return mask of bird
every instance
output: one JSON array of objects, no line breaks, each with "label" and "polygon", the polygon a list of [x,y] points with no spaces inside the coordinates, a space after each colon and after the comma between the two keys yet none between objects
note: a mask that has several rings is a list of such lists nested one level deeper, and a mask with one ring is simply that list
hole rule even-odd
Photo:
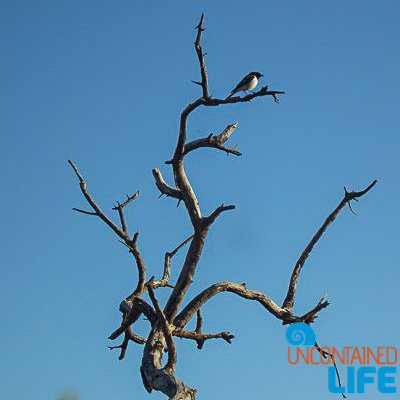
[{"label": "bird", "polygon": [[264,76],[264,75],[258,72],[251,72],[242,79],[236,86],[232,91],[231,94],[224,100],[228,100],[230,98],[236,93],[240,91],[247,93],[247,91],[252,90],[256,87],[260,78]]}]

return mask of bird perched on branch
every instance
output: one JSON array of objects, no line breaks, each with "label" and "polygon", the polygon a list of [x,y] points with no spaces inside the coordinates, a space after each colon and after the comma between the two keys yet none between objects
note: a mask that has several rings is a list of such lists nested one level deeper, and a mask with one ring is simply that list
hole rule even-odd
[{"label": "bird perched on branch", "polygon": [[247,95],[247,91],[252,90],[257,86],[259,79],[263,76],[261,73],[257,72],[251,72],[242,79],[232,91],[231,94],[224,100],[227,100],[233,96],[236,92],[242,91],[246,93]]}]

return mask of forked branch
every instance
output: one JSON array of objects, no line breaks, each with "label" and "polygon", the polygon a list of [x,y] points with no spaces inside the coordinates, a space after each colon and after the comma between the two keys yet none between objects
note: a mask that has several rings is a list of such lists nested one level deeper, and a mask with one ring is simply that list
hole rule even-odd
[{"label": "forked branch", "polygon": [[117,210],[119,214],[120,218],[121,224],[122,229],[125,234],[128,235],[128,231],[124,214],[123,209],[123,208],[138,197],[140,193],[138,190],[133,196],[128,196],[127,194],[127,200],[122,203],[117,202],[117,205],[113,207],[113,210]]},{"label": "forked branch", "polygon": [[[121,239],[125,240],[129,239],[126,233],[119,229],[116,224],[109,219],[101,210],[90,195],[87,190],[86,184],[82,176],[77,168],[73,162],[68,158],[68,163],[70,164],[78,178],[80,183],[80,187],[83,194],[85,198],[95,212],[95,215],[99,216],[103,220]],[[75,209],[76,211],[83,212],[82,210]],[[88,211],[84,213],[89,214]]]},{"label": "forked branch", "polygon": [[161,280],[154,280],[151,286],[155,289],[159,287],[164,287],[166,286],[171,288],[175,287],[173,285],[169,284],[169,280],[171,271],[171,260],[174,255],[179,251],[188,243],[192,240],[193,236],[193,235],[183,241],[177,248],[176,248],[171,252],[166,252],[164,258],[164,268],[163,275]]},{"label": "forked branch", "polygon": [[146,339],[135,334],[134,333],[131,327],[128,327],[125,332],[124,338],[123,342],[119,345],[115,346],[108,346],[109,350],[120,349],[120,353],[119,360],[121,360],[125,358],[126,353],[129,342],[132,341],[137,344],[138,344],[142,345],[146,343]]},{"label": "forked branch", "polygon": [[137,242],[139,235],[137,231],[134,236],[131,240],[130,239],[123,212],[123,208],[139,196],[139,190],[132,196],[127,196],[127,200],[123,203],[119,203],[112,209],[118,210],[121,222],[122,230],[113,222],[109,219],[96,203],[88,191],[83,177],[73,162],[68,158],[68,163],[70,164],[79,180],[81,191],[89,204],[93,208],[94,213],[89,212],[74,208],[74,210],[85,214],[94,215],[99,217],[121,238],[123,243],[129,248],[130,253],[132,253],[135,259],[138,270],[138,282],[136,288],[131,296],[138,296],[143,292],[146,275],[146,270],[144,261],[138,247]]}]

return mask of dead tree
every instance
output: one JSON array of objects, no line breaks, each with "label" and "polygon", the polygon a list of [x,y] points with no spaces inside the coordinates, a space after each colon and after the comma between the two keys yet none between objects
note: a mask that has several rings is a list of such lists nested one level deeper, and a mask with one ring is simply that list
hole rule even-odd
[{"label": "dead tree", "polygon": [[[208,217],[202,214],[198,200],[184,169],[185,156],[191,152],[206,147],[211,147],[236,156],[242,156],[236,147],[226,147],[225,144],[234,132],[237,124],[229,124],[219,135],[213,135],[187,142],[187,124],[189,115],[200,107],[208,107],[238,103],[247,103],[259,97],[270,96],[278,103],[278,95],[286,93],[281,91],[270,91],[266,85],[256,92],[241,97],[237,96],[224,100],[211,97],[205,60],[201,44],[204,23],[203,14],[198,25],[195,47],[200,66],[201,82],[193,82],[199,85],[202,92],[200,97],[192,103],[188,104],[181,114],[178,139],[173,158],[165,163],[172,167],[174,176],[174,186],[167,185],[158,167],[152,170],[156,185],[161,194],[183,203],[193,227],[193,234],[171,252],[165,252],[162,278],[157,280],[153,277],[147,281],[145,264],[138,243],[139,232],[130,238],[124,215],[124,208],[139,196],[139,191],[114,207],[119,214],[120,226],[115,223],[101,210],[87,190],[86,184],[80,172],[72,161],[68,160],[79,180],[81,192],[93,210],[87,211],[74,208],[75,211],[100,218],[111,228],[134,257],[138,271],[138,280],[135,290],[121,302],[119,310],[122,314],[122,324],[108,337],[112,341],[123,335],[123,340],[120,345],[109,348],[120,348],[119,360],[124,359],[129,342],[145,345],[140,370],[145,389],[150,393],[153,389],[164,393],[170,400],[187,399],[194,399],[196,391],[175,377],[177,354],[174,342],[174,336],[195,341],[200,350],[207,340],[221,338],[230,344],[234,336],[228,332],[208,334],[202,332],[202,320],[201,307],[214,296],[222,292],[229,292],[246,299],[256,301],[283,324],[290,324],[297,322],[313,323],[320,311],[328,306],[328,302],[324,296],[316,305],[303,315],[298,316],[293,314],[297,283],[302,269],[311,251],[328,227],[345,207],[365,194],[376,184],[375,180],[364,190],[358,192],[345,190],[344,196],[337,207],[327,218],[303,252],[294,267],[288,287],[287,293],[281,305],[263,293],[247,289],[245,284],[226,282],[215,283],[204,290],[192,299],[181,309],[187,292],[194,279],[195,273],[211,226],[223,212],[235,209],[234,205],[220,205]],[[187,244],[190,244],[176,284],[170,284],[171,258]],[[147,339],[134,334],[133,325],[143,313],[151,326]],[[165,306],[162,310],[154,294],[157,288],[171,288],[172,292]],[[184,329],[195,314],[197,319],[196,330],[191,331]],[[142,298],[147,291],[152,304]],[[163,356],[166,351],[168,355],[167,360],[163,365]]]}]

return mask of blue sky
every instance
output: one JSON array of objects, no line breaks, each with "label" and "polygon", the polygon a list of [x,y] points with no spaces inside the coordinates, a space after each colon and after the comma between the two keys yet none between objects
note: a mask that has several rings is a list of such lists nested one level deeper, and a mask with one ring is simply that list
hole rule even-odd
[{"label": "blue sky", "polygon": [[[287,92],[278,106],[269,98],[260,98],[250,104],[201,109],[189,119],[189,139],[194,139],[222,131],[229,123],[240,123],[230,142],[239,144],[244,157],[235,158],[210,149],[187,156],[186,169],[205,215],[222,203],[236,205],[237,209],[221,216],[213,226],[187,299],[216,281],[246,282],[249,289],[262,291],[280,304],[283,300],[293,265],[311,237],[342,198],[344,187],[359,190],[377,178],[378,185],[354,207],[358,217],[345,209],[312,253],[301,276],[295,306],[296,313],[304,314],[326,293],[331,304],[313,325],[320,342],[329,346],[399,346],[399,251],[398,228],[400,222],[399,157],[399,3],[394,1],[234,1],[230,2],[35,1],[2,1],[1,6],[0,119],[2,158],[0,310],[2,316],[0,373],[5,379],[0,389],[2,400],[52,400],[63,390],[71,388],[85,400],[114,400],[150,398],[141,385],[139,370],[142,348],[131,344],[124,362],[106,348],[108,335],[120,324],[119,303],[136,286],[136,269],[126,250],[99,220],[72,212],[72,207],[87,208],[67,159],[71,158],[84,174],[90,193],[110,216],[115,202],[140,189],[141,195],[127,213],[130,232],[140,231],[140,246],[150,275],[161,275],[163,255],[192,233],[184,208],[170,199],[159,198],[150,170],[159,165],[167,181],[172,183],[172,173],[163,163],[173,155],[181,109],[200,95],[199,87],[189,82],[200,78],[193,42],[200,14],[204,11],[206,28],[203,41],[212,96],[225,97],[239,79],[253,69],[264,73],[263,84]],[[199,390],[198,399],[280,398],[339,399],[328,391],[326,368],[288,365],[285,329],[258,305],[224,293],[204,306],[205,332],[228,330],[237,336],[231,346],[222,341],[208,342],[200,352],[193,343],[177,340],[179,355],[177,376]],[[393,399],[399,395],[380,394],[373,384],[362,394],[350,395],[354,399]],[[184,254],[173,260],[173,280],[177,276]],[[165,302],[169,289],[156,291],[160,301]],[[139,321],[138,332],[147,332],[147,321]],[[165,398],[159,393],[152,393],[153,400]]]}]

